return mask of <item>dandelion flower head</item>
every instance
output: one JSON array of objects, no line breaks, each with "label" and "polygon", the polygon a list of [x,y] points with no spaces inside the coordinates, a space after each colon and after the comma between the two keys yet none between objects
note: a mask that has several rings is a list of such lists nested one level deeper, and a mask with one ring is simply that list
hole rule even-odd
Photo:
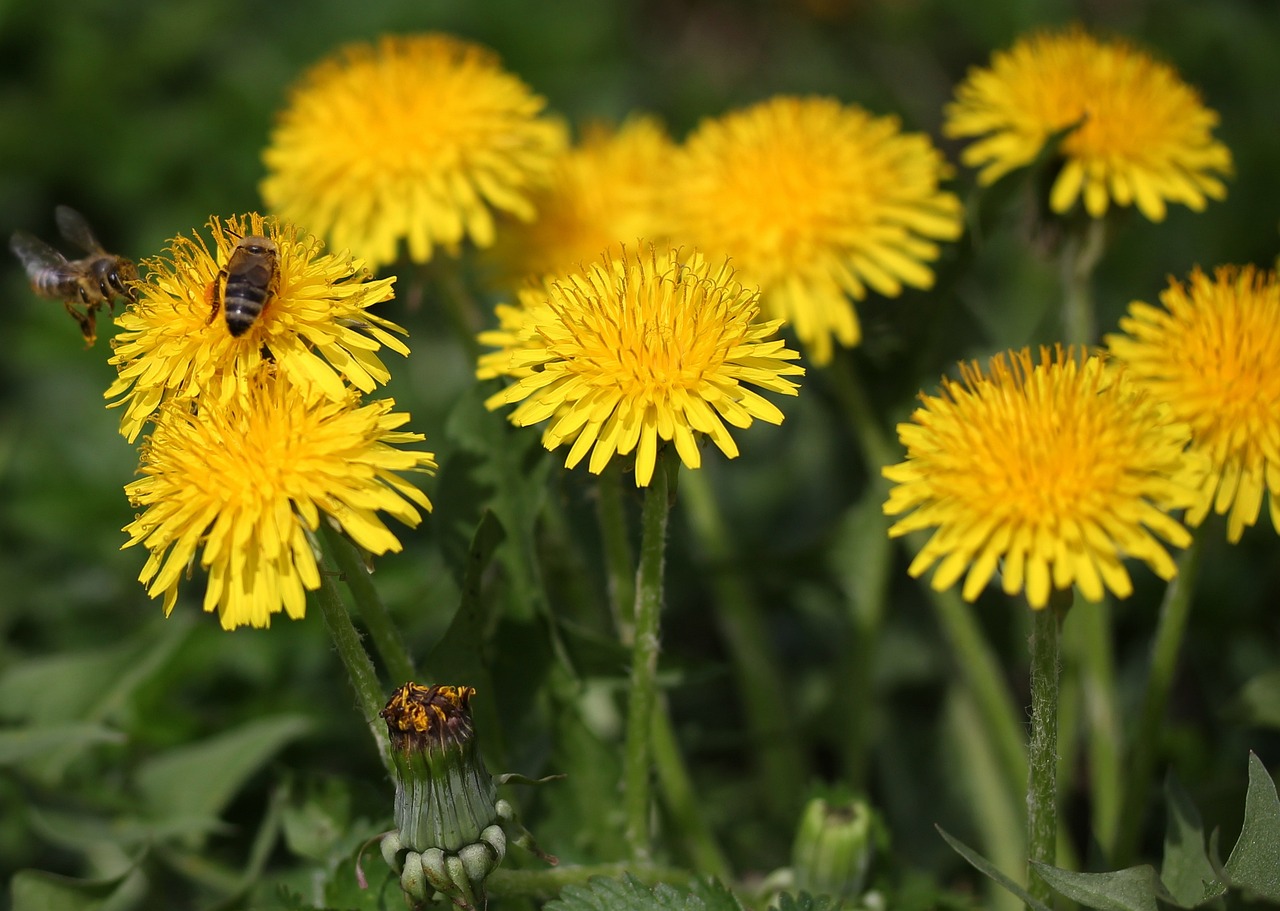
[{"label": "dandelion flower head", "polygon": [[915,577],[937,564],[931,585],[943,591],[964,576],[963,598],[973,601],[1000,567],[1006,594],[1024,592],[1033,609],[1046,606],[1051,589],[1076,588],[1086,599],[1097,602],[1107,590],[1126,598],[1133,588],[1122,558],[1141,559],[1166,581],[1175,575],[1175,564],[1161,541],[1184,548],[1191,536],[1166,510],[1189,505],[1195,493],[1184,451],[1190,429],[1171,419],[1167,409],[1101,360],[1058,347],[1053,353],[1042,347],[1037,364],[1028,349],[994,357],[985,373],[976,362],[961,365],[961,380],[944,379],[940,396],[922,395],[922,405],[897,431],[907,451],[906,461],[882,470],[894,484],[884,508],[887,515],[901,516],[888,532],[894,537],[933,528],[932,535],[908,568]]},{"label": "dandelion flower head", "polygon": [[431,506],[429,498],[397,473],[435,470],[433,453],[399,448],[423,439],[422,435],[398,430],[409,419],[388,399],[361,406],[354,393],[344,402],[308,398],[300,388],[266,368],[259,370],[245,397],[231,402],[170,400],[163,406],[142,448],[140,478],[125,487],[133,507],[143,510],[124,530],[131,536],[125,547],[142,543],[151,553],[139,578],[152,597],[163,595],[166,616],[176,603],[180,581],[196,559],[209,572],[203,610],[218,612],[223,628],[269,626],[272,615],[283,610],[292,619],[305,615],[305,591],[319,587],[319,572],[308,536],[326,516],[358,545],[374,554],[400,551],[400,542],[379,517],[380,511],[412,527]]},{"label": "dandelion flower head", "polygon": [[547,450],[571,442],[565,466],[573,468],[590,452],[589,471],[599,474],[614,456],[634,455],[636,486],[649,485],[660,442],[671,442],[687,468],[700,468],[699,438],[706,435],[730,459],[739,453],[727,425],[744,430],[757,418],[778,425],[784,414],[755,389],[794,396],[798,385],[787,377],[803,375],[796,353],[775,337],[781,322],[759,322],[758,293],[738,283],[727,263],[714,266],[698,254],[682,258],[678,251],[659,253],[651,247],[609,254],[580,273],[546,281],[542,295],[529,290],[522,297],[524,324],[519,324],[514,309],[508,313],[508,348],[497,355],[508,363],[494,371],[522,377],[485,402],[490,409],[518,403],[509,418],[519,427],[550,420],[542,439]]},{"label": "dandelion flower head", "polygon": [[494,208],[528,221],[534,216],[530,189],[545,182],[565,141],[563,125],[543,115],[545,101],[504,68],[492,50],[445,34],[384,36],[375,44],[355,42],[311,68],[292,91],[264,153],[267,174],[260,189],[268,208],[326,238],[334,249],[349,249],[376,269],[397,259],[400,240],[406,241],[411,261],[428,262],[439,245],[454,254],[465,237],[486,248],[494,242]]},{"label": "dandelion flower head", "polygon": [[711,257],[730,256],[742,282],[759,285],[765,314],[788,321],[816,364],[829,363],[834,345],[856,346],[862,336],[852,301],[866,298],[868,288],[888,297],[898,296],[905,286],[928,289],[935,279],[929,264],[941,255],[937,240],[955,240],[961,233],[961,204],[955,195],[938,188],[949,167],[924,134],[903,133],[896,118],[877,116],[829,98],[783,96],[702,123],[687,140],[673,164],[673,237]]},{"label": "dandelion flower head", "polygon": [[1187,523],[1198,527],[1210,511],[1227,515],[1227,538],[1234,543],[1241,538],[1244,528],[1255,524],[1266,497],[1273,527],[1280,531],[1280,281],[1275,272],[1265,272],[1252,266],[1222,266],[1211,277],[1197,268],[1186,283],[1174,279],[1160,297],[1162,308],[1135,301],[1119,324],[1124,334],[1112,334],[1105,339],[1111,353],[1126,366],[1127,373],[1169,406],[1175,416],[1191,426],[1193,449],[1207,459],[1208,468],[1194,504],[1187,512]]},{"label": "dandelion flower head", "polygon": [[493,256],[509,286],[523,279],[563,274],[600,257],[605,250],[620,251],[622,245],[643,237],[656,244],[664,241],[669,231],[669,217],[664,204],[668,165],[676,148],[661,122],[653,116],[632,116],[615,130],[600,124],[587,126],[579,143],[559,159],[549,185],[534,195],[537,217],[530,223],[505,226],[494,245]]},{"label": "dandelion flower head", "polygon": [[1051,187],[1049,200],[1052,211],[1064,214],[1082,199],[1085,211],[1094,219],[1105,215],[1110,204],[1136,207],[1147,219],[1157,222],[1165,218],[1167,203],[1179,203],[1200,212],[1208,199],[1224,199],[1226,190],[1221,178],[1233,170],[1229,150],[1211,134],[1219,119],[1172,68],[1125,42],[1099,40],[1077,27],[1058,33],[1039,33],[1018,41],[1011,49],[995,54],[989,68],[973,68],[946,109],[945,135],[974,138],[962,154],[964,164],[981,168],[978,181],[988,185],[1010,171],[1031,163],[1054,134],[1074,126],[1061,141],[1062,166]]},{"label": "dandelion flower head", "polygon": [[[144,261],[150,272],[138,287],[138,298],[115,320],[121,330],[113,340],[112,362],[119,374],[104,396],[123,409],[121,432],[132,442],[163,401],[175,397],[227,400],[244,392],[246,381],[269,358],[294,385],[308,393],[341,402],[349,395],[348,383],[366,393],[389,380],[389,372],[376,353],[384,346],[404,356],[409,350],[393,333],[405,334],[401,327],[368,311],[372,305],[392,298],[394,277],[371,281],[361,262],[350,257],[323,253],[321,242],[269,217],[253,214],[226,219],[211,218],[212,249],[200,235],[174,237],[165,257]],[[260,315],[241,336],[230,334],[221,307],[227,263],[242,237],[261,235],[276,244],[274,287]]]}]

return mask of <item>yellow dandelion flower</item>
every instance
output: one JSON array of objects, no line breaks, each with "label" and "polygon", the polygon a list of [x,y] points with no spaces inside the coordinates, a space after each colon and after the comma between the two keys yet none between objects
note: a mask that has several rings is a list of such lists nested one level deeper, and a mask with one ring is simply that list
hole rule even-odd
[{"label": "yellow dandelion flower", "polygon": [[1195,493],[1184,451],[1190,430],[1172,419],[1167,409],[1101,360],[1058,347],[1054,353],[1042,347],[1037,364],[1028,349],[994,357],[986,374],[976,362],[961,365],[961,381],[943,380],[941,396],[921,396],[923,404],[897,431],[907,450],[907,460],[882,471],[895,484],[884,507],[886,515],[903,515],[888,532],[894,537],[925,529],[936,529],[908,569],[916,577],[938,563],[931,585],[939,591],[954,585],[967,571],[962,593],[966,601],[975,599],[1002,563],[1003,590],[1010,595],[1024,591],[1032,608],[1045,607],[1051,589],[1076,588],[1088,601],[1100,601],[1106,589],[1123,598],[1133,589],[1122,558],[1141,559],[1166,581],[1175,575],[1175,564],[1157,536],[1172,545],[1185,548],[1191,536],[1166,510],[1188,506]]},{"label": "yellow dandelion flower", "polygon": [[1212,278],[1197,268],[1185,284],[1174,279],[1160,297],[1163,309],[1135,301],[1119,324],[1124,333],[1106,336],[1108,348],[1135,380],[1168,405],[1175,416],[1191,426],[1192,448],[1207,461],[1208,471],[1186,518],[1189,525],[1200,526],[1210,510],[1228,516],[1228,540],[1237,543],[1245,527],[1255,525],[1265,495],[1273,527],[1280,531],[1280,280],[1274,272],[1264,272],[1252,266],[1218,268]]},{"label": "yellow dandelion flower", "polygon": [[905,286],[928,289],[935,278],[928,264],[941,254],[935,240],[955,240],[962,232],[960,201],[938,187],[948,167],[925,135],[902,133],[897,118],[879,117],[829,98],[778,97],[704,123],[688,139],[672,166],[673,237],[711,257],[730,256],[742,282],[759,285],[765,314],[788,321],[816,364],[830,362],[834,342],[852,348],[862,337],[851,298],[863,300],[869,288],[885,296],[898,296]]},{"label": "yellow dandelion flower", "polygon": [[163,594],[166,616],[176,603],[180,580],[197,558],[209,574],[203,609],[218,612],[223,628],[269,626],[272,615],[282,610],[294,619],[305,613],[305,591],[317,589],[321,580],[307,532],[315,532],[324,514],[360,546],[375,554],[400,551],[400,542],[377,515],[381,511],[412,527],[420,521],[419,509],[431,510],[427,496],[396,473],[435,470],[433,453],[397,448],[423,439],[421,434],[398,431],[409,416],[394,412],[391,399],[360,406],[354,394],[342,402],[309,399],[300,388],[267,368],[257,372],[244,398],[230,402],[169,400],[162,408],[142,448],[140,478],[124,488],[133,506],[143,510],[124,530],[131,536],[125,547],[142,543],[151,553],[139,578],[153,598]]},{"label": "yellow dandelion flower", "polygon": [[690,468],[700,467],[699,436],[706,435],[730,459],[739,453],[726,424],[745,430],[757,418],[776,425],[784,419],[781,411],[749,386],[786,395],[796,395],[797,385],[785,377],[803,375],[797,355],[775,336],[781,322],[758,322],[758,293],[736,282],[727,262],[714,267],[698,254],[683,262],[677,250],[659,254],[651,247],[647,252],[627,250],[594,263],[581,273],[546,282],[543,295],[523,295],[525,325],[511,327],[511,346],[499,355],[508,362],[500,372],[523,377],[485,402],[490,409],[519,402],[509,419],[520,427],[552,419],[541,440],[548,450],[572,440],[565,466],[572,468],[590,452],[589,471],[600,474],[612,457],[634,453],[636,486],[649,485],[660,440],[673,443],[683,463]]},{"label": "yellow dandelion flower", "polygon": [[[174,237],[166,257],[144,261],[150,272],[138,287],[138,298],[115,320],[121,330],[113,340],[112,362],[119,374],[105,395],[113,407],[124,407],[120,431],[132,442],[163,401],[175,397],[227,400],[243,393],[247,380],[265,360],[272,360],[282,374],[308,393],[343,402],[349,394],[347,382],[366,393],[389,380],[389,372],[376,353],[383,346],[405,356],[409,349],[391,333],[405,334],[401,327],[369,312],[369,306],[392,298],[394,277],[371,281],[359,260],[323,253],[321,242],[271,218],[253,214],[209,221],[214,243],[212,252],[200,235]],[[261,313],[240,336],[232,336],[221,308],[227,262],[242,237],[265,236],[275,247],[276,280]]]},{"label": "yellow dandelion flower", "polygon": [[658,119],[648,116],[632,116],[615,131],[598,124],[587,128],[579,144],[560,159],[548,187],[534,194],[537,218],[528,224],[514,225],[500,233],[492,253],[508,285],[529,277],[564,274],[601,257],[607,249],[619,254],[621,247],[643,237],[656,244],[664,243],[669,232],[668,217],[663,202],[669,163],[676,147]]},{"label": "yellow dandelion flower", "polygon": [[515,76],[503,70],[494,52],[442,33],[384,37],[377,44],[353,43],[313,67],[293,90],[263,155],[267,173],[260,190],[268,208],[326,238],[335,249],[349,249],[376,268],[396,260],[400,240],[406,240],[411,260],[428,262],[439,245],[452,254],[467,237],[483,248],[494,240],[494,208],[528,221],[534,215],[529,189],[545,180],[565,143],[564,126],[541,115],[545,102]]},{"label": "yellow dandelion flower", "polygon": [[1040,33],[1018,41],[1010,50],[996,53],[989,68],[974,68],[956,91],[956,100],[946,108],[945,135],[976,138],[961,154],[964,164],[980,168],[979,181],[985,185],[1035,160],[1051,136],[1078,123],[1063,139],[1059,150],[1064,161],[1051,189],[1049,200],[1053,212],[1066,213],[1081,198],[1090,217],[1102,218],[1111,203],[1121,206],[1135,205],[1152,222],[1164,219],[1167,202],[1181,203],[1196,211],[1204,209],[1207,198],[1224,199],[1227,189],[1218,176],[1232,173],[1230,150],[1211,135],[1219,119],[1173,69],[1123,41],[1101,41],[1077,27],[1061,33]]}]

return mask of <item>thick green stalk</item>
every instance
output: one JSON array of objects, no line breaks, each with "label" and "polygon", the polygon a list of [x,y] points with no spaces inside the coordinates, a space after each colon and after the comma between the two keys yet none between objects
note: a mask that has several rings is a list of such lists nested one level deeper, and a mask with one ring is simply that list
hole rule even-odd
[{"label": "thick green stalk", "polygon": [[337,573],[333,565],[332,548],[326,541],[320,575],[321,585],[315,596],[325,623],[356,695],[358,706],[375,741],[381,761],[388,772],[392,771],[387,730],[379,714],[385,703],[386,697],[371,659],[361,643],[361,638],[352,621],[334,581]]},{"label": "thick green stalk", "polygon": [[795,714],[785,699],[790,688],[785,684],[772,648],[766,620],[755,596],[739,572],[734,571],[735,557],[730,535],[704,472],[687,472],[681,481],[684,491],[681,501],[710,569],[709,579],[714,595],[715,620],[728,649],[748,729],[748,733],[761,775],[759,794],[775,821],[791,821],[799,810],[806,773],[798,738],[790,720]]},{"label": "thick green stalk", "polygon": [[[1057,826],[1057,719],[1059,676],[1059,637],[1063,614],[1070,603],[1070,591],[1054,593],[1047,607],[1033,612],[1032,624],[1030,674],[1031,688],[1031,731],[1029,745],[1029,774],[1027,796],[1028,820],[1028,860],[1056,864]],[[1031,896],[1046,904],[1052,904],[1053,891],[1034,869],[1028,865],[1028,890]]]},{"label": "thick green stalk", "polygon": [[1061,258],[1062,281],[1064,292],[1062,315],[1065,339],[1068,344],[1090,346],[1095,345],[1097,333],[1096,315],[1092,292],[1092,274],[1105,248],[1106,221],[1102,219],[1090,219],[1084,229],[1070,230],[1064,241]]},{"label": "thick green stalk", "polygon": [[1080,694],[1083,701],[1083,727],[1086,732],[1092,819],[1095,836],[1108,852],[1115,839],[1121,813],[1121,763],[1120,752],[1123,736],[1117,703],[1111,602],[1104,599],[1101,603],[1083,605],[1072,614],[1072,623],[1079,625],[1064,637],[1064,647],[1079,670]]},{"label": "thick green stalk", "polygon": [[668,447],[661,455],[644,497],[639,565],[637,573],[635,608],[635,637],[633,645],[623,771],[626,838],[633,862],[647,864],[651,859],[650,820],[651,729],[657,694],[656,672],[660,647],[660,615],[663,598],[663,580],[667,526],[670,509],[670,483],[679,465],[671,459],[672,448]]},{"label": "thick green stalk", "polygon": [[1151,662],[1137,726],[1129,748],[1119,832],[1112,860],[1123,867],[1132,863],[1137,849],[1163,722],[1181,645],[1187,625],[1202,553],[1202,530],[1196,530],[1191,544],[1179,557],[1177,575],[1167,586],[1153,640]]},{"label": "thick green stalk", "polygon": [[354,600],[358,612],[374,646],[391,680],[398,685],[415,680],[415,667],[396,626],[373,584],[370,576],[352,543],[327,523],[321,523],[321,533],[325,540],[326,550],[333,558]]},{"label": "thick green stalk", "polygon": [[619,640],[625,645],[632,645],[634,641],[635,574],[622,488],[622,477],[619,465],[611,462],[602,474],[597,485],[597,514],[604,556],[608,596]]}]

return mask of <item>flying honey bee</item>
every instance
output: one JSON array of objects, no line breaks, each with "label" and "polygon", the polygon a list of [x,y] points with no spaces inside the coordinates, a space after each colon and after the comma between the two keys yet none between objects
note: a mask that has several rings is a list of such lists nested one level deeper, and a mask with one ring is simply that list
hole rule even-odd
[{"label": "flying honey bee", "polygon": [[83,216],[69,207],[59,205],[55,210],[55,217],[61,236],[89,254],[83,258],[71,260],[43,241],[24,231],[16,231],[10,238],[10,248],[22,263],[33,291],[44,298],[62,301],[68,313],[77,321],[88,346],[96,341],[96,313],[103,305],[113,310],[115,297],[135,300],[133,284],[139,276],[132,260],[106,252]]},{"label": "flying honey bee", "polygon": [[233,337],[240,337],[252,326],[275,295],[279,284],[278,248],[275,242],[262,235],[248,235],[239,240],[224,266],[211,284],[209,290],[212,311],[209,322],[222,310],[228,330]]}]

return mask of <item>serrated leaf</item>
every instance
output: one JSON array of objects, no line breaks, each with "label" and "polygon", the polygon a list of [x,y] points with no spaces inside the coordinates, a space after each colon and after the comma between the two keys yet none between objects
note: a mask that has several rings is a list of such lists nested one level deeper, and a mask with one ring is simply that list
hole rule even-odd
[{"label": "serrated leaf", "polygon": [[1249,785],[1246,797],[1245,815],[1241,834],[1224,867],[1232,885],[1251,891],[1271,901],[1280,902],[1280,803],[1275,784],[1260,759],[1251,751],[1249,761]]},{"label": "serrated leaf", "polygon": [[1169,818],[1164,843],[1164,853],[1160,876],[1162,882],[1179,907],[1191,908],[1225,891],[1206,852],[1202,822],[1196,807],[1174,776],[1170,774],[1166,781],[1165,792]]},{"label": "serrated leaf", "polygon": [[166,752],[147,761],[138,770],[137,779],[146,806],[156,819],[180,817],[217,817],[243,784],[286,744],[306,733],[312,726],[310,719],[299,715],[282,715],[245,724],[239,728],[203,741]]},{"label": "serrated leaf", "polygon": [[976,869],[1003,887],[1036,911],[1051,911],[1046,905],[1034,898],[1022,887],[971,848],[952,836],[939,826],[935,825],[936,829],[949,846]]},{"label": "serrated leaf", "polygon": [[1252,726],[1280,728],[1280,670],[1272,670],[1253,677],[1242,687],[1239,699],[1245,713],[1245,721]]},{"label": "serrated leaf", "polygon": [[13,911],[94,911],[104,906],[132,870],[131,868],[116,876],[97,880],[76,879],[38,870],[21,870],[13,876],[10,889]]},{"label": "serrated leaf", "polygon": [[125,739],[124,735],[99,724],[73,722],[63,724],[5,729],[0,732],[0,767],[17,765],[32,759],[46,759],[51,752],[73,748],[77,749],[100,743],[122,743]]},{"label": "serrated leaf", "polygon": [[1032,862],[1034,867],[1045,881],[1057,892],[1086,906],[1104,911],[1158,911],[1157,899],[1174,903],[1173,898],[1163,886],[1153,867],[1145,865],[1105,873],[1083,873],[1063,870],[1044,863]]},{"label": "serrated leaf", "polygon": [[706,899],[689,891],[680,890],[662,882],[651,888],[628,874],[620,880],[594,876],[585,886],[577,885],[567,886],[558,897],[544,905],[545,911],[664,911],[737,911],[736,900],[732,909],[725,908],[717,898],[715,908],[709,908]]},{"label": "serrated leaf", "polygon": [[[695,880],[690,887],[691,894],[702,900],[707,911],[743,911],[743,905],[736,895],[720,879],[711,878]],[[801,893],[802,897],[808,893]]]}]

